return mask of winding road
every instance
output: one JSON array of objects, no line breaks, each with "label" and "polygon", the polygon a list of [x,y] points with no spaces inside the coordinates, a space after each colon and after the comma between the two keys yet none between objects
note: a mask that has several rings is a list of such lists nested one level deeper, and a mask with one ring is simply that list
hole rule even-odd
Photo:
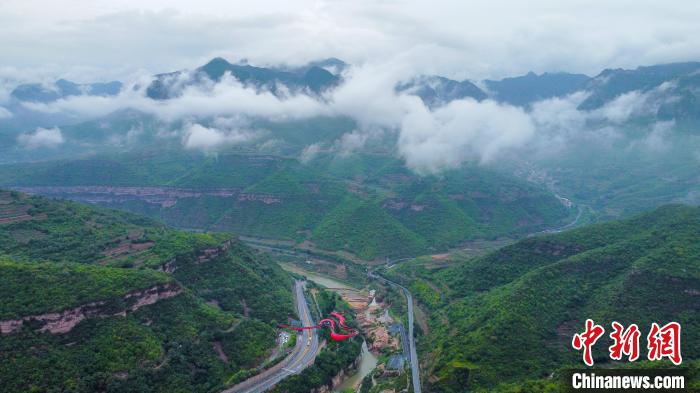
[{"label": "winding road", "polygon": [[[418,356],[414,336],[414,320],[413,299],[409,290],[401,285],[376,274],[368,270],[367,273],[370,278],[382,280],[390,284],[401,288],[407,298],[409,330],[408,334],[409,338],[410,357],[409,362],[411,368],[412,378],[412,384],[414,388],[414,393],[421,393],[420,374]],[[299,253],[294,251],[271,246],[262,245],[253,243],[248,243],[251,247],[267,251],[273,251],[280,252],[298,257]],[[407,260],[412,258],[404,258],[393,262],[395,263],[402,260]],[[245,390],[240,392],[255,392],[253,391]],[[304,303],[304,305],[308,314],[308,308]],[[303,298],[303,290],[302,295]]]},{"label": "winding road", "polygon": [[398,287],[402,289],[407,300],[408,316],[408,333],[410,353],[410,357],[409,361],[412,374],[412,384],[414,393],[421,393],[420,374],[418,358],[417,353],[414,336],[414,320],[413,301],[411,293],[409,292],[407,288],[395,282],[389,280],[368,270],[368,277],[375,278],[381,280]]},{"label": "winding road", "polygon": [[[319,341],[315,330],[307,330],[298,334],[296,344],[293,350],[283,361],[259,374],[223,391],[222,393],[256,393],[266,391],[288,376],[293,374],[297,374],[313,363],[318,352],[319,348]],[[304,295],[305,281],[295,281],[295,293],[297,309],[303,326],[309,326],[314,324],[313,320]]]}]

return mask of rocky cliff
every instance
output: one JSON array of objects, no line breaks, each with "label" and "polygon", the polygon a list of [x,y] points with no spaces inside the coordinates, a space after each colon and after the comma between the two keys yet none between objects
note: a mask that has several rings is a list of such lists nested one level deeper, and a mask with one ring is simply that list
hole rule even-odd
[{"label": "rocky cliff", "polygon": [[61,311],[27,316],[17,319],[0,321],[0,334],[9,334],[21,329],[28,322],[38,322],[41,326],[38,330],[42,332],[48,332],[52,334],[61,334],[69,332],[79,323],[88,318],[103,318],[113,316],[124,316],[140,308],[180,294],[182,290],[177,284],[169,283],[154,286],[146,289],[130,292],[117,301],[113,300],[102,300],[88,303],[72,308]]}]

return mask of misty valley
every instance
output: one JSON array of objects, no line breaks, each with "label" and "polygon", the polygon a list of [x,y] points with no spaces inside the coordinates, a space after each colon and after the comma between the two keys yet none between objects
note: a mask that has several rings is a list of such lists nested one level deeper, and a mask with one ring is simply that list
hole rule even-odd
[{"label": "misty valley", "polygon": [[[0,38],[15,58],[0,67],[0,392],[171,392],[456,393],[460,392],[543,393],[571,391],[571,370],[614,375],[683,375],[683,391],[700,391],[700,60],[691,47],[698,8],[656,22],[657,8],[641,4],[635,22],[655,20],[649,28],[664,38],[642,46],[612,26],[613,5],[590,11],[571,5],[552,15],[540,0],[530,9],[480,18],[481,7],[468,17],[475,25],[497,20],[506,45],[476,43],[468,31],[407,1],[404,14],[392,5],[316,5],[299,14],[246,6],[233,18],[230,4],[159,7],[115,2],[113,14],[105,4],[59,9],[42,17],[19,2],[9,2],[8,20],[27,20],[15,39]],[[96,46],[93,57],[109,66],[82,65],[89,37],[129,36],[132,29],[153,45],[134,54],[126,48],[122,64]],[[38,31],[63,54],[32,69],[36,59],[14,41],[40,42]],[[639,328],[638,336],[613,336],[612,323]],[[374,21],[376,7],[396,12],[391,20]],[[536,28],[519,20],[528,12],[543,16]],[[590,29],[573,33],[575,12]],[[419,30],[422,44],[403,42]],[[666,29],[676,20],[682,39]],[[618,343],[624,356],[610,356]],[[103,46],[117,50],[112,38]]]}]

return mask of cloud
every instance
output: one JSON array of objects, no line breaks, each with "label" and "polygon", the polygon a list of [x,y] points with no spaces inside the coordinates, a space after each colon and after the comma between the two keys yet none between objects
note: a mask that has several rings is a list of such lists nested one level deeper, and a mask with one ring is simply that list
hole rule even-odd
[{"label": "cloud", "polygon": [[633,141],[630,145],[630,149],[637,147],[643,148],[645,152],[662,153],[668,152],[672,146],[671,142],[673,129],[675,125],[675,121],[663,121],[654,123],[650,132],[641,139]]},{"label": "cloud", "polygon": [[336,148],[341,156],[346,156],[351,154],[356,151],[360,150],[364,147],[366,143],[371,137],[371,133],[361,132],[356,130],[349,133],[344,134],[336,143]]},{"label": "cloud", "polygon": [[353,67],[345,76],[346,82],[332,92],[328,99],[330,107],[335,113],[356,119],[363,126],[370,127],[374,126],[387,127],[395,127],[413,104],[410,102],[420,100],[414,96],[396,94],[395,87],[398,82],[411,76],[410,71],[400,59],[391,62],[376,64],[371,64]]},{"label": "cloud", "polygon": [[535,128],[531,118],[521,109],[496,103],[492,101],[479,102],[469,99],[454,101],[431,113],[426,107],[418,108],[403,119],[398,144],[398,150],[405,159],[408,166],[421,173],[438,171],[457,167],[465,161],[478,161],[484,163],[492,162],[512,149],[524,145],[535,135]]},{"label": "cloud", "polygon": [[299,63],[334,55],[356,64],[386,61],[403,53],[411,53],[409,65],[414,71],[480,79],[507,75],[558,70],[595,73],[606,67],[629,67],[637,65],[686,60],[700,57],[700,4],[691,0],[679,0],[668,3],[621,0],[613,2],[603,0],[556,2],[550,0],[470,2],[439,0],[429,3],[412,0],[399,2],[363,0],[348,2],[303,0],[293,3],[276,0],[265,0],[243,4],[209,0],[191,2],[158,0],[143,2],[128,0],[117,2],[74,0],[5,0],[0,18],[0,44],[9,65],[19,68],[41,67],[51,63],[57,70],[68,71],[78,64],[84,69],[101,69],[103,74],[128,73],[144,68],[154,72],[193,67],[216,55],[228,56],[233,59],[252,58],[264,63]]},{"label": "cloud", "polygon": [[[487,164],[517,157],[542,158],[565,154],[567,150],[577,146],[611,147],[625,135],[622,129],[625,122],[636,116],[654,113],[662,101],[669,98],[666,85],[647,92],[635,91],[621,95],[602,107],[592,111],[578,111],[578,107],[591,93],[583,92],[537,102],[528,110],[487,100],[480,102],[469,99],[458,100],[434,110],[426,107],[420,98],[405,93],[397,94],[394,88],[398,82],[414,76],[407,64],[413,55],[408,53],[390,61],[353,66],[344,76],[345,82],[319,99],[302,94],[287,93],[282,98],[266,91],[247,87],[229,75],[224,76],[220,83],[180,84],[180,96],[167,100],[152,100],[145,96],[145,88],[153,78],[144,76],[133,81],[119,95],[112,97],[78,96],[59,100],[49,104],[27,103],[32,109],[44,112],[70,114],[77,117],[99,117],[120,109],[136,109],[156,116],[181,139],[184,148],[208,150],[229,144],[244,143],[265,134],[264,130],[251,131],[255,119],[263,118],[274,122],[325,116],[344,116],[355,120],[357,128],[330,143],[308,145],[300,155],[301,161],[309,162],[322,150],[344,156],[365,148],[373,140],[396,139],[396,150],[409,167],[421,173],[432,173],[459,166],[467,160]],[[278,141],[261,141],[266,151],[278,151],[281,145]],[[649,137],[648,144],[660,143],[664,134],[659,131]],[[161,131],[160,136],[172,136],[173,132]]]},{"label": "cloud", "polygon": [[631,92],[620,95],[610,102],[601,108],[593,112],[593,114],[610,121],[614,123],[622,123],[628,120],[632,115],[641,113],[646,109],[647,99],[647,94],[639,91],[631,91]]},{"label": "cloud", "polygon": [[78,117],[97,118],[122,109],[134,109],[155,115],[165,121],[175,121],[192,117],[206,117],[234,115],[245,115],[255,117],[263,117],[273,120],[304,118],[320,114],[328,110],[321,102],[305,94],[290,95],[282,99],[267,91],[260,91],[245,86],[227,73],[218,84],[205,83],[181,87],[181,93],[178,97],[167,100],[153,100],[145,96],[145,88],[150,82],[151,78],[142,78],[131,83],[118,96],[72,96],[49,103],[23,102],[22,105],[32,110],[44,113],[63,113]]},{"label": "cloud", "polygon": [[300,161],[303,163],[307,163],[311,161],[321,152],[322,148],[322,143],[315,143],[305,147],[302,152],[300,156]]},{"label": "cloud", "polygon": [[65,142],[62,135],[61,130],[57,127],[47,129],[39,127],[34,133],[28,133],[20,134],[17,139],[19,144],[31,149],[42,147],[55,147]]},{"label": "cloud", "polygon": [[256,137],[256,133],[239,130],[223,130],[215,128],[207,127],[194,123],[196,124],[190,124],[185,127],[183,141],[183,147],[190,149],[211,150],[224,145],[229,145],[238,144],[250,141]]},{"label": "cloud", "polygon": [[12,117],[13,115],[10,111],[5,108],[1,106],[0,107],[0,119],[7,119]]}]

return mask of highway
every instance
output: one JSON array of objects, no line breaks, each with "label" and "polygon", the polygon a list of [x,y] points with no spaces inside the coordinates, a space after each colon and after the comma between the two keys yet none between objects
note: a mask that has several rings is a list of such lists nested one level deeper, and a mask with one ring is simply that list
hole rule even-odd
[{"label": "highway", "polygon": [[[409,331],[408,335],[409,339],[410,355],[409,361],[411,368],[412,378],[412,382],[414,389],[414,393],[421,393],[420,375],[418,359],[414,336],[414,320],[413,299],[409,290],[403,286],[371,272],[371,269],[366,272],[370,278],[382,280],[390,284],[401,288],[407,300],[408,308],[408,313]],[[263,246],[252,243],[248,243],[250,246],[267,251],[272,251],[281,252],[290,255],[297,256],[300,254],[293,250],[288,250],[270,246]],[[412,258],[404,258],[403,260],[407,260]],[[309,309],[304,305],[307,309],[307,314]]]},{"label": "highway", "polygon": [[421,393],[420,377],[418,357],[414,337],[414,324],[413,301],[412,296],[408,290],[405,287],[398,285],[402,288],[407,299],[408,311],[408,323],[410,347],[410,363],[412,371],[412,380],[414,389],[414,393]]},{"label": "highway", "polygon": [[404,286],[368,271],[368,276],[372,278],[376,278],[398,287],[402,289],[407,300],[408,316],[408,327],[409,331],[408,333],[410,353],[410,358],[409,360],[411,368],[413,389],[414,393],[421,393],[420,374],[418,358],[417,353],[414,336],[414,320],[413,301],[411,293]]},{"label": "highway", "polygon": [[[292,352],[281,362],[267,370],[222,392],[223,393],[257,393],[266,391],[285,378],[290,375],[299,373],[314,362],[319,349],[319,341],[315,329],[303,331],[298,333],[296,344]],[[310,326],[314,324],[304,295],[305,281],[296,281],[294,286],[297,309],[301,321],[304,326]]]}]

